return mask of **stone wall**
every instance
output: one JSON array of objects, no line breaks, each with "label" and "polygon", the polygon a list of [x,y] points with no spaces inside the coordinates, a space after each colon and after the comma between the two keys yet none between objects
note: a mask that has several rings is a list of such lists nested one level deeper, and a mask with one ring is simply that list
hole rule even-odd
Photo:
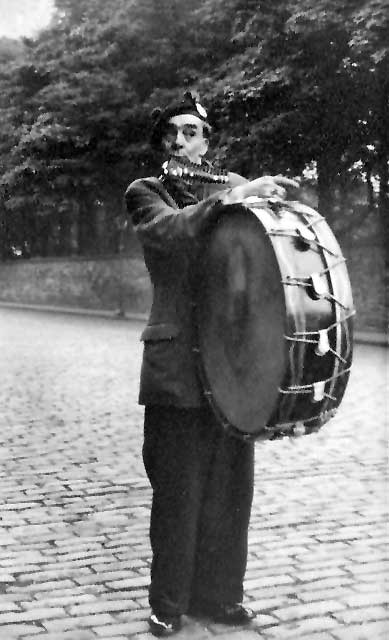
[{"label": "stone wall", "polygon": [[105,257],[96,259],[83,259],[79,258],[14,260],[0,264],[0,301],[28,304],[67,307],[74,307],[86,309],[118,311],[118,310],[141,313],[147,312],[150,306],[151,296],[149,277],[141,258],[117,257]]},{"label": "stone wall", "polygon": [[[0,301],[29,304],[84,308],[93,310],[122,311],[137,313],[144,313],[149,310],[151,299],[151,290],[149,278],[141,257],[107,257],[96,259],[83,259],[79,258],[18,260],[0,263]],[[357,314],[356,319],[356,329],[363,330],[385,331],[387,326],[387,299],[385,293],[385,263],[383,250],[377,245],[359,245],[341,246],[347,260]]]},{"label": "stone wall", "polygon": [[346,258],[353,292],[354,304],[357,312],[355,322],[356,329],[363,330],[370,330],[384,332],[388,331],[388,294],[387,285],[388,281],[387,264],[383,247],[379,244],[360,243],[352,245],[342,245],[342,250]]}]

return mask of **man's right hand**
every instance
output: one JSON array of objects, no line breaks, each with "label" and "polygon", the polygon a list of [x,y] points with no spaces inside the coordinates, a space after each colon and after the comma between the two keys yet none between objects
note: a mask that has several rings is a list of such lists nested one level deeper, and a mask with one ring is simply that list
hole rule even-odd
[{"label": "man's right hand", "polygon": [[299,183],[295,180],[278,175],[276,176],[263,176],[232,188],[226,192],[225,204],[234,204],[239,203],[249,197],[285,199],[287,194],[290,189],[295,189],[299,188]]}]

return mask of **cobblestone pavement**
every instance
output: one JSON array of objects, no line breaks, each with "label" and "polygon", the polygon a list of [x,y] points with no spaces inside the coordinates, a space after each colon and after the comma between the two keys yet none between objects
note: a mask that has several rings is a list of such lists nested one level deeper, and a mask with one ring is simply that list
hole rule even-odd
[{"label": "cobblestone pavement", "polygon": [[[141,462],[142,410],[136,403],[141,347],[138,338],[140,326],[128,322],[1,309],[0,314],[0,519],[0,640],[99,640],[149,639],[147,591],[150,554],[148,535],[150,491]],[[389,351],[378,347],[358,346],[348,390],[337,417],[317,434],[297,440],[257,444],[255,497],[250,532],[250,553],[245,585],[247,599],[259,614],[256,623],[246,630],[187,619],[176,640],[205,640],[216,636],[220,640],[285,640],[305,638],[311,640],[375,640],[389,637],[388,614],[388,527],[385,490],[386,445],[385,440],[385,360]]]}]

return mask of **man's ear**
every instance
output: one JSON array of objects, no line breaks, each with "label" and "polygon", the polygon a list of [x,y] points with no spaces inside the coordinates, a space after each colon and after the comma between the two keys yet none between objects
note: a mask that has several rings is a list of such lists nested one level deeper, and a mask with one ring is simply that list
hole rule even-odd
[{"label": "man's ear", "polygon": [[209,142],[212,131],[212,129],[208,123],[203,123],[202,134],[203,132],[203,137]]},{"label": "man's ear", "polygon": [[201,157],[205,155],[206,155],[207,152],[209,147],[209,142],[208,138],[203,135],[203,142],[202,140],[203,148],[203,152],[201,153]]}]

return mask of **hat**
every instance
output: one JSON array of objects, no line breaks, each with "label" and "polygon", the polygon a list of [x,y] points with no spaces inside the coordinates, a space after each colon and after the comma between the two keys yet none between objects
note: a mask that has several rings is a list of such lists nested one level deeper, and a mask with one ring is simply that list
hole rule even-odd
[{"label": "hat", "polygon": [[195,115],[201,120],[209,125],[207,112],[203,106],[197,102],[194,96],[189,92],[185,92],[182,100],[173,102],[163,109],[159,108],[155,108],[151,114],[151,117],[153,121],[150,142],[151,146],[156,149],[159,149],[161,144],[162,138],[166,130],[169,120],[176,115],[186,114]]}]

